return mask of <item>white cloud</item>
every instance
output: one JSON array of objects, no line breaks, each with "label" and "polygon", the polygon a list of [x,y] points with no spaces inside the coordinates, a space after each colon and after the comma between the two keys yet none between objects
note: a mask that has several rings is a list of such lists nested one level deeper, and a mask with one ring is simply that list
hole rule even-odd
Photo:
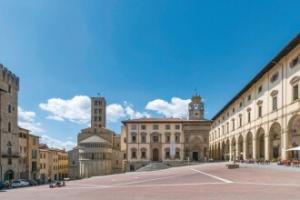
[{"label": "white cloud", "polygon": [[142,118],[143,117],[149,118],[150,116],[150,114],[146,112],[143,112],[143,113],[135,111],[132,105],[126,105],[124,109],[125,109],[125,113],[129,116],[130,119]]},{"label": "white cloud", "polygon": [[53,138],[46,135],[42,135],[40,139],[40,143],[45,144],[47,144],[48,147],[55,148],[70,150],[77,145],[75,144],[77,143],[75,143],[70,140],[63,141],[56,139]]},{"label": "white cloud", "polygon": [[20,107],[18,107],[18,123],[20,127],[24,128],[29,130],[35,134],[40,135],[41,135],[40,141],[40,143],[42,143],[46,144],[50,147],[69,150],[73,148],[73,147],[77,145],[73,142],[72,142],[70,137],[65,141],[61,141],[53,138],[44,134],[42,136],[41,134],[45,132],[45,131],[42,127],[41,123],[37,122],[36,119],[36,113],[31,111],[26,111],[24,110]]},{"label": "white cloud", "polygon": [[107,106],[107,117],[108,121],[112,122],[116,122],[120,120],[120,119],[125,117],[126,116],[123,106],[119,104],[111,104]]},{"label": "white cloud", "polygon": [[118,104],[111,104],[107,106],[107,117],[108,121],[113,122],[113,123],[116,122],[120,121],[121,119],[128,118],[132,119],[137,118],[146,117],[150,117],[150,114],[143,112],[143,113],[135,111],[132,105],[127,104],[127,102],[124,102],[124,105]]},{"label": "white cloud", "polygon": [[91,106],[90,102],[90,98],[87,96],[76,96],[71,99],[67,99],[67,100],[59,98],[52,98],[47,101],[47,103],[41,103],[39,106],[42,110],[47,111],[51,114],[48,116],[48,120],[49,119],[60,121],[64,121],[67,120],[73,122],[81,124],[86,124],[90,122],[90,108]]},{"label": "white cloud", "polygon": [[41,123],[37,122],[36,121],[36,113],[31,111],[26,111],[24,110],[20,107],[18,107],[18,123],[20,127],[27,129],[35,133],[43,133],[44,131],[42,127],[41,128]]},{"label": "white cloud", "polygon": [[154,111],[165,116],[166,117],[183,118],[187,118],[188,108],[188,104],[190,103],[190,99],[182,99],[177,97],[173,97],[170,102],[164,101],[166,100],[156,99],[147,103],[146,108],[148,110]]}]

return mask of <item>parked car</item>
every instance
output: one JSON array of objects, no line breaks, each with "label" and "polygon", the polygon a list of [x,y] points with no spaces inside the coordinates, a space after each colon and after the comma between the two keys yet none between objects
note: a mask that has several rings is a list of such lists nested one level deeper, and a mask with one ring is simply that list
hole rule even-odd
[{"label": "parked car", "polygon": [[38,184],[38,182],[34,180],[27,180],[25,181],[30,183],[28,184],[31,186],[37,186]]},{"label": "parked car", "polygon": [[19,180],[21,179],[12,181],[11,187],[12,186],[14,188],[21,187],[25,187],[30,185],[29,182],[28,182],[24,180]]},{"label": "parked car", "polygon": [[59,187],[57,188],[64,187],[65,186],[65,182],[63,181],[56,181],[51,183],[50,183],[49,187],[52,188],[56,188]]},{"label": "parked car", "polygon": [[1,181],[0,182],[0,190],[4,189],[5,187],[5,183]]}]

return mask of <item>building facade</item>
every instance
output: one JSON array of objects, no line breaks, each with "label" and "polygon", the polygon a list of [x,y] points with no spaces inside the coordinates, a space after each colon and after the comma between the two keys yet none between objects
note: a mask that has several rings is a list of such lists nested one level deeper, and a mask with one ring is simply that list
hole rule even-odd
[{"label": "building facade", "polygon": [[126,145],[126,148],[122,147],[122,150],[126,149],[125,158],[126,156],[126,162],[125,169],[133,171],[151,162],[168,162],[177,161],[177,162],[190,160],[193,161],[205,161],[208,157],[208,144],[209,146],[208,136],[211,124],[209,120],[205,120],[203,115],[204,111],[203,103],[200,96],[197,95],[193,96],[188,109],[187,107],[189,119],[169,118],[143,118],[123,121],[122,136],[122,145]]},{"label": "building facade", "polygon": [[39,158],[40,174],[40,178],[42,182],[47,183],[45,182],[50,182],[56,180],[63,180],[63,179],[68,177],[68,155],[66,151],[60,149],[50,148],[46,145],[42,144],[39,148]]},{"label": "building facade", "polygon": [[0,180],[11,180],[19,177],[19,138],[18,115],[18,100],[19,82],[19,78],[14,74],[2,65],[0,63],[0,119],[1,117],[0,126]]},{"label": "building facade", "polygon": [[300,64],[300,35],[298,35],[265,66],[231,101],[224,106],[224,108],[213,117],[213,121],[212,128],[210,132],[210,156],[215,159],[230,160],[236,160],[247,159],[277,161],[275,160],[300,159],[298,152],[286,151],[294,146],[300,146],[300,103],[299,98]]},{"label": "building facade", "polygon": [[120,136],[115,134],[114,132],[106,128],[106,103],[105,98],[101,97],[92,97],[91,100],[92,109],[91,114],[91,127],[83,130],[78,134],[77,145],[74,149],[68,152],[69,164],[69,170],[70,178],[75,179],[85,178],[95,176],[111,174],[115,173],[122,172],[122,162],[123,158],[120,149]]},{"label": "building facade", "polygon": [[24,179],[35,180],[39,179],[40,178],[39,171],[39,159],[40,161],[39,154],[39,137],[31,134],[30,135],[29,130],[22,128],[19,127],[19,156],[20,154],[19,161],[19,166],[20,178]]}]

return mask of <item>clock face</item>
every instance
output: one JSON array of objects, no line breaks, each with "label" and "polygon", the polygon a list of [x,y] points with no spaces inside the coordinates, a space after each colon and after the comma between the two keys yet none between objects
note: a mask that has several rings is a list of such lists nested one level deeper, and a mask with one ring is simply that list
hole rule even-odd
[{"label": "clock face", "polygon": [[194,104],[194,109],[198,109],[199,107],[199,105],[198,104]]}]

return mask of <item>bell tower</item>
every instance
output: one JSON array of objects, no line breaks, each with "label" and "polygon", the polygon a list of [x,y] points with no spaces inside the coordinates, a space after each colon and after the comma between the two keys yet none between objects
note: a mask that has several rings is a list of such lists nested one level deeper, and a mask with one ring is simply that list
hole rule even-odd
[{"label": "bell tower", "polygon": [[106,126],[106,101],[104,97],[100,97],[101,96],[97,97],[91,97],[91,128],[99,130],[99,129],[107,127]]},{"label": "bell tower", "polygon": [[192,98],[190,103],[189,106],[189,120],[204,120],[204,105],[202,99],[199,95],[195,94]]}]

